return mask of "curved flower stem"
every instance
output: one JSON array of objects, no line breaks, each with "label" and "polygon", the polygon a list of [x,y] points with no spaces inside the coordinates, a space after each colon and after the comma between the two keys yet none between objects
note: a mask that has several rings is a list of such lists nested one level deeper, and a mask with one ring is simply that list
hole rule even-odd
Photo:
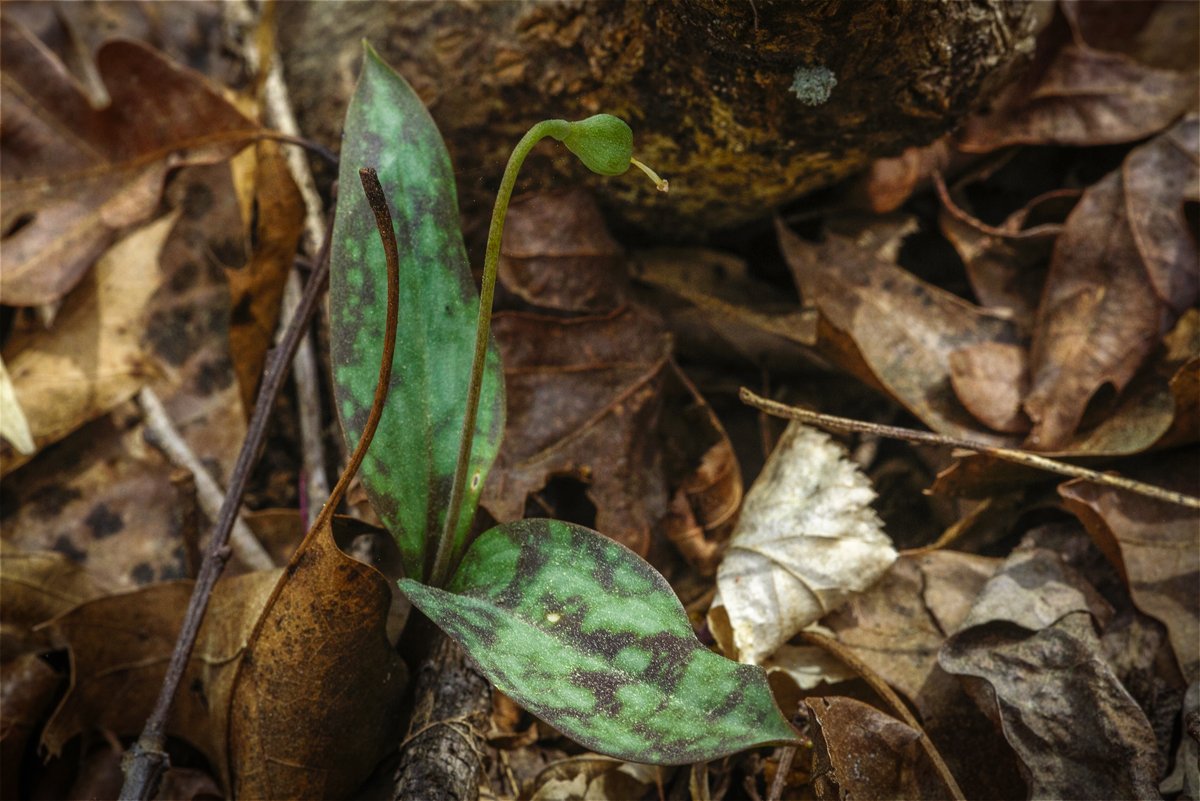
[{"label": "curved flower stem", "polygon": [[547,137],[562,139],[570,128],[566,120],[547,120],[537,124],[526,133],[515,147],[507,164],[496,199],[486,247],[474,352],[468,390],[467,403],[447,514],[428,582],[435,587],[444,586],[458,554],[454,552],[454,542],[466,485],[484,373],[501,241],[506,215],[517,175],[527,155],[540,140]]}]

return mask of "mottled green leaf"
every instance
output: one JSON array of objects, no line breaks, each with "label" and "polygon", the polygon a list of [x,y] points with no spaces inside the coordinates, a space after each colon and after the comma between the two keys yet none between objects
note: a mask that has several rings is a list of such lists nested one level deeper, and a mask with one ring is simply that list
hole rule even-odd
[{"label": "mottled green leaf", "polygon": [[[448,154],[434,122],[411,87],[367,46],[361,75],[347,113],[341,153],[338,202],[332,242],[330,286],[333,366],[336,406],[348,442],[354,446],[369,413],[381,359],[386,307],[385,258],[373,217],[362,192],[358,172],[364,165],[375,168],[390,202],[400,254],[400,306],[396,353],[386,408],[360,472],[373,507],[397,540],[408,576],[426,577],[444,524],[464,415],[478,302],[460,230],[455,185]],[[459,518],[455,554],[461,554],[485,476],[496,456],[504,424],[503,384],[498,353],[493,343],[489,351],[465,497]]]},{"label": "mottled green leaf", "polygon": [[632,551],[589,529],[553,520],[525,520],[492,528],[475,540],[445,592],[405,579],[399,584],[414,604],[466,649],[495,686],[556,728],[591,749],[631,761],[674,765],[709,760],[752,747],[798,739],[775,704],[761,667],[734,663],[706,649],[695,637],[684,610],[665,579]]}]

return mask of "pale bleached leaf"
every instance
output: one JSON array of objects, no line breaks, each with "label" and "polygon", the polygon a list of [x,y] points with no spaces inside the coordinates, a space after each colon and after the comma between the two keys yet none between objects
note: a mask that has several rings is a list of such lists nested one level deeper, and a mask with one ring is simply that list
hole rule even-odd
[{"label": "pale bleached leaf", "polygon": [[[848,599],[853,594],[868,589],[898,557],[870,503],[876,497],[867,479],[848,458],[844,449],[825,433],[795,422],[790,424],[746,498],[728,550],[717,574],[718,594],[710,611],[710,625],[725,650],[740,661],[760,664],[792,636]],[[727,631],[730,642],[722,642]]]},{"label": "pale bleached leaf", "polygon": [[11,380],[2,358],[0,358],[0,436],[13,445],[20,454],[27,456],[33,454],[36,449],[25,413],[18,400]]}]

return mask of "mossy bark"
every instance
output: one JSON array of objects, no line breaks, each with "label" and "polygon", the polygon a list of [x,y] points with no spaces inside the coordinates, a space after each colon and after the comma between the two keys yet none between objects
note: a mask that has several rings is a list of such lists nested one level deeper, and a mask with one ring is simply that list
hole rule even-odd
[{"label": "mossy bark", "polygon": [[455,164],[463,209],[469,225],[485,218],[510,148],[533,123],[547,117],[581,118],[603,110],[624,117],[635,130],[635,154],[670,180],[671,194],[663,196],[639,172],[608,180],[589,175],[569,154],[546,143],[530,159],[524,173],[525,189],[589,182],[620,219],[682,239],[756,218],[778,204],[827,185],[865,166],[872,159],[928,142],[945,133],[1004,82],[1033,50],[1034,11],[1027,0],[978,0],[911,2],[900,0],[654,0],[627,2],[493,2],[318,3],[287,4],[280,16],[280,48],[304,129],[325,142],[336,143],[344,109],[359,67],[360,39],[365,36],[412,83],[441,127]]}]

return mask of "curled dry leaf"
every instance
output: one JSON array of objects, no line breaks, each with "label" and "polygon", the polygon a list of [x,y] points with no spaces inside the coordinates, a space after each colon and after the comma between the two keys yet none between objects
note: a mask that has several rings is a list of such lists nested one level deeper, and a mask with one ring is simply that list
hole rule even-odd
[{"label": "curled dry leaf", "polygon": [[742,471],[732,445],[718,417],[683,371],[672,361],[659,434],[662,441],[667,480],[674,489],[667,514],[660,523],[664,533],[692,568],[702,576],[711,577],[719,564],[721,546],[728,539],[743,498]]},{"label": "curled dry leaf", "polygon": [[1105,383],[1121,392],[1163,335],[1196,300],[1200,281],[1196,245],[1182,206],[1200,178],[1200,118],[1191,116],[1154,140],[1131,151],[1122,166],[1085,192],[1057,241],[1037,321],[1030,357],[1031,389],[1023,407],[1035,424],[1028,443],[1048,451],[1064,446],[1076,428],[1092,395]]},{"label": "curled dry leaf", "polygon": [[[1119,570],[1129,588],[1134,604],[1143,612],[1165,624],[1174,652],[1185,679],[1190,683],[1200,678],[1200,566],[1195,558],[1200,515],[1194,510],[1078,479],[1061,485],[1059,491],[1067,506],[1083,522],[1099,548]],[[1200,495],[1196,450],[1186,448],[1157,459],[1151,468],[1133,472],[1130,476],[1194,496]]]},{"label": "curled dry leaf", "polygon": [[[375,764],[396,715],[407,672],[385,635],[391,596],[390,584],[379,572],[344,555],[333,539],[347,540],[363,529],[357,522],[339,518],[307,539],[288,569],[250,573],[219,582],[199,636],[167,729],[200,749],[217,769],[227,790],[243,797],[318,798],[349,795]],[[158,692],[191,591],[192,583],[178,580],[79,604],[48,624],[52,634],[72,651],[72,686],[46,727],[42,742],[54,754],[76,733],[95,726],[130,735],[140,731]]]},{"label": "curled dry leaf", "polygon": [[837,696],[805,698],[812,729],[814,754],[813,788],[818,799],[829,800],[916,798],[923,799],[953,799],[955,795],[940,778],[930,758],[920,743],[921,733],[859,700]]},{"label": "curled dry leaf", "polygon": [[367,777],[397,732],[399,707],[408,678],[406,666],[387,638],[387,623],[393,595],[392,583],[376,570],[347,556],[336,543],[365,528],[355,521],[337,519],[311,531],[275,583],[245,642],[243,654],[231,676],[222,726],[213,731],[228,762],[227,787],[236,798],[342,798],[355,790]]},{"label": "curled dry leaf", "polygon": [[274,341],[284,287],[294,259],[304,222],[305,207],[278,142],[262,142],[232,160],[233,181],[244,201],[242,211],[247,241],[255,244],[248,261],[224,265],[230,296],[229,347],[241,392],[242,406],[247,416],[251,413],[267,352]]},{"label": "curled dry leaf", "polygon": [[1067,44],[1056,53],[1043,72],[1032,71],[1025,80],[1013,86],[991,114],[969,118],[957,145],[963,151],[978,153],[1018,144],[1044,145],[1049,144],[1089,146],[1136,141],[1166,128],[1193,104],[1196,88],[1193,75],[1145,66],[1124,55]]},{"label": "curled dry leaf", "polygon": [[726,653],[744,662],[760,664],[796,633],[874,583],[896,559],[896,553],[870,505],[875,496],[866,478],[847,456],[845,450],[825,433],[792,421],[749,492],[717,575],[718,594],[709,613],[710,626]]},{"label": "curled dry leaf", "polygon": [[1154,734],[1144,714],[1107,665],[1095,627],[1107,620],[1112,611],[1085,579],[1066,566],[1057,553],[1042,549],[1017,550],[986,585],[961,628],[942,648],[938,660],[943,669],[960,677],[980,708],[998,723],[1021,762],[1030,797],[1089,798],[1158,798],[1158,756]]},{"label": "curled dry leaf", "polygon": [[1048,262],[1056,239],[1063,229],[1062,223],[1081,195],[1078,190],[1056,190],[1039,196],[1012,214],[999,226],[988,226],[962,208],[939,177],[935,184],[943,207],[939,214],[939,227],[962,259],[974,294],[985,308],[1008,313],[1024,332],[1029,330],[1036,312]]},{"label": "curled dry leaf", "polygon": [[[147,326],[146,309],[160,282],[158,257],[178,215],[172,214],[127,235],[100,260],[80,290],[71,296],[60,310],[54,330],[15,335],[6,343],[5,354],[18,402],[25,409],[33,438],[39,448],[56,441],[136,394],[150,376],[149,358],[142,340]],[[5,446],[0,455],[0,473],[6,474],[28,460]]]},{"label": "curled dry leaf", "polygon": [[793,275],[807,302],[817,305],[822,317],[820,348],[844,368],[871,384],[880,387],[938,433],[974,439],[996,445],[1012,444],[1009,439],[983,430],[953,395],[949,366],[950,354],[960,348],[985,342],[1016,343],[1019,335],[1013,321],[979,308],[921,280],[895,265],[881,260],[869,249],[831,233],[821,245],[809,243],[778,223],[779,241]]},{"label": "curled dry leaf", "polygon": [[481,503],[499,522],[522,519],[527,499],[555,477],[569,476],[587,485],[587,496],[596,509],[595,528],[645,556],[651,530],[666,511],[667,495],[655,433],[670,354],[670,339],[657,316],[640,306],[626,306],[606,316],[567,319],[520,313],[497,313],[492,327],[503,357],[508,409],[502,450],[482,493]]},{"label": "curled dry leaf", "polygon": [[256,126],[230,105],[206,79],[137,42],[121,40],[106,44],[97,53],[97,68],[112,102],[97,110],[55,56],[18,23],[6,19],[2,25],[3,115],[4,135],[0,173],[5,199],[2,217],[6,266],[0,278],[0,290],[7,305],[37,305],[54,301],[70,290],[124,227],[143,221],[157,208],[164,178],[170,169],[186,164],[209,163],[229,157],[257,132]]}]

